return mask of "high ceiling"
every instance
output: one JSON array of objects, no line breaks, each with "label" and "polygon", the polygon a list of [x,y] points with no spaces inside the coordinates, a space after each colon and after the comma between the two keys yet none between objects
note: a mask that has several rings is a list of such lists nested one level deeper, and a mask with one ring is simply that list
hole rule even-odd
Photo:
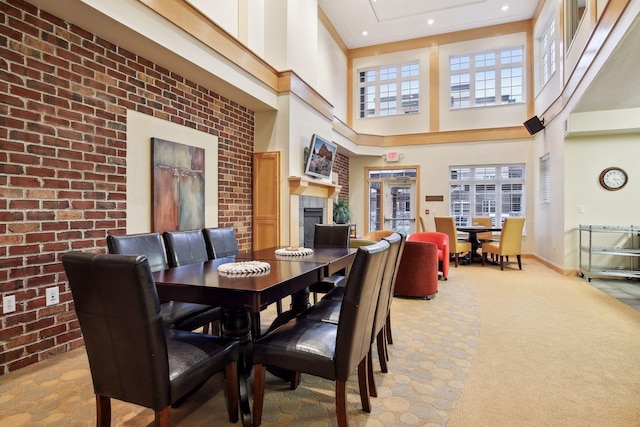
[{"label": "high ceiling", "polygon": [[[319,0],[319,4],[349,49],[469,29],[529,19],[533,17],[538,0]],[[363,31],[367,31],[367,35],[363,35]],[[506,10],[501,9],[508,6]]]},{"label": "high ceiling", "polygon": [[[318,0],[319,4],[346,45],[350,49],[452,32],[529,19],[533,17],[539,0]],[[640,17],[632,26],[573,111],[598,111],[640,107],[640,57],[637,53],[637,49],[640,44]],[[508,10],[502,10],[504,6],[508,6]]]}]

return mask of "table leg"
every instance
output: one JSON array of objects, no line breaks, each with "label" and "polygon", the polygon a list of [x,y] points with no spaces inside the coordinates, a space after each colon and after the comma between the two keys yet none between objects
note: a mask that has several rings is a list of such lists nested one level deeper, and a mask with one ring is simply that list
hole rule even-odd
[{"label": "table leg", "polygon": [[243,426],[248,427],[252,425],[252,420],[249,401],[249,397],[247,379],[250,375],[251,369],[253,363],[251,355],[252,352],[251,347],[252,343],[251,336],[251,318],[250,313],[245,310],[223,308],[222,332],[223,336],[229,337],[238,340],[241,348],[238,364],[238,369],[240,404],[240,414]]}]

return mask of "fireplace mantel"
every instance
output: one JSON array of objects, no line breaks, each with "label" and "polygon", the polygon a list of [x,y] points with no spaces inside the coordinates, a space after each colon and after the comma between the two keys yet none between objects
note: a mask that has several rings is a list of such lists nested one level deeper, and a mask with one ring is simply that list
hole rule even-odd
[{"label": "fireplace mantel", "polygon": [[337,196],[341,190],[341,186],[336,184],[330,183],[323,181],[310,179],[303,177],[291,176],[289,179],[289,184],[290,194],[295,195],[300,195],[320,197],[331,199]]}]

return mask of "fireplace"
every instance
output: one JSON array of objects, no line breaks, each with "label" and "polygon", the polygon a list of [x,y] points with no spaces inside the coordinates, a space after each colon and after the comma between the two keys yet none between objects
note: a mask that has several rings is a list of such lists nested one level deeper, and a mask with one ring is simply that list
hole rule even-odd
[{"label": "fireplace", "polygon": [[[289,233],[289,244],[293,245],[310,247],[313,242],[313,233],[316,223],[321,223],[326,224],[331,223],[333,203],[333,200],[337,198],[341,187],[336,184],[325,182],[321,180],[311,180],[305,177],[295,177],[289,177],[290,210]],[[305,223],[307,232],[305,234]]]},{"label": "fireplace", "polygon": [[313,247],[314,236],[315,228],[315,224],[323,224],[324,208],[303,208],[303,227],[304,247]]},{"label": "fireplace", "polygon": [[299,245],[303,245],[306,247],[312,247],[314,234],[315,224],[327,223],[326,214],[327,199],[319,197],[309,196],[301,196],[299,205],[300,231],[299,235],[300,237]]}]

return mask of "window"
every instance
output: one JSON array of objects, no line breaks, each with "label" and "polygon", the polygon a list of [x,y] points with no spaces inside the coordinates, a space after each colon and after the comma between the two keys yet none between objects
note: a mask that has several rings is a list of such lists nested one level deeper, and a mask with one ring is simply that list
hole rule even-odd
[{"label": "window", "polygon": [[376,117],[415,113],[419,112],[419,63],[414,63],[379,67],[359,71],[359,96],[360,102],[359,109],[361,118]]},{"label": "window", "polygon": [[550,171],[550,154],[548,153],[540,158],[540,171],[539,169],[540,177],[540,195],[542,203],[550,203],[551,180]]},{"label": "window", "polygon": [[450,215],[454,217],[457,226],[468,226],[472,224],[471,216],[490,216],[494,226],[501,226],[503,219],[507,217],[521,217],[525,215],[525,165],[491,165],[489,166],[460,166],[450,167]]},{"label": "window", "polygon": [[524,47],[512,47],[505,49],[454,56],[450,57],[450,108],[455,109],[516,103],[524,102]]},{"label": "window", "polygon": [[541,63],[542,71],[541,69],[542,83],[543,85],[547,83],[556,70],[556,49],[555,26],[555,22],[553,18],[549,22],[540,40]]}]

